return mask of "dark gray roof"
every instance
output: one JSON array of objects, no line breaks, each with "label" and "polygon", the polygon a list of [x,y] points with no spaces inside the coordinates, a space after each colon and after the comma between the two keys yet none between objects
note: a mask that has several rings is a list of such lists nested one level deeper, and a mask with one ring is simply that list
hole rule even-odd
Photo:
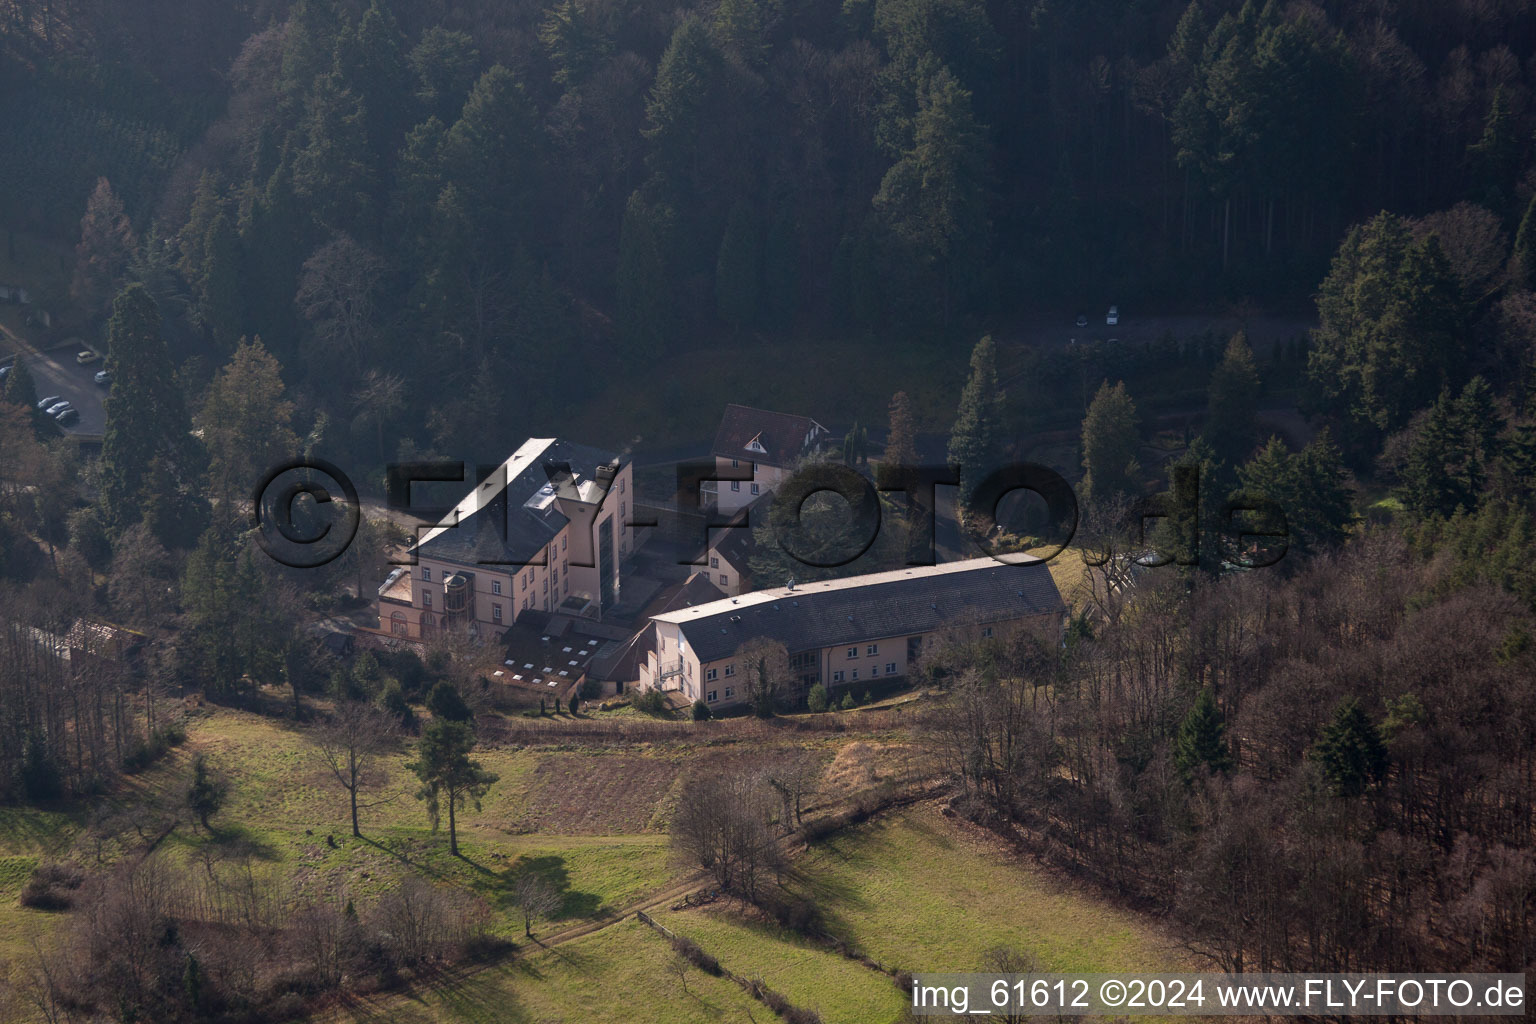
[{"label": "dark gray roof", "polygon": [[569,521],[554,501],[541,510],[523,506],[551,481],[551,473],[565,463],[571,471],[586,479],[594,479],[597,466],[611,463],[617,458],[612,452],[557,439],[524,471],[510,481],[501,494],[452,529],[446,529],[420,546],[418,553],[427,557],[469,565],[508,565],[508,571],[515,571],[517,565],[530,563]]},{"label": "dark gray roof", "polygon": [[[807,449],[807,438],[813,430],[825,431],[824,427],[809,417],[764,410],[730,403],[725,409],[712,449],[714,456],[755,462],[781,468],[793,467]],[[746,447],[755,440],[764,449],[760,453]]]},{"label": "dark gray roof", "polygon": [[792,591],[782,588],[745,596],[736,604],[727,599],[696,610],[698,617],[667,617],[676,622],[702,662],[728,657],[749,641],[763,636],[782,642],[791,653],[891,637],[931,632],[952,625],[1003,621],[1034,615],[1064,612],[1064,605],[1045,562],[1007,564],[988,558],[963,563],[882,573],[867,577],[869,584],[857,584],[858,579],[808,584]]}]

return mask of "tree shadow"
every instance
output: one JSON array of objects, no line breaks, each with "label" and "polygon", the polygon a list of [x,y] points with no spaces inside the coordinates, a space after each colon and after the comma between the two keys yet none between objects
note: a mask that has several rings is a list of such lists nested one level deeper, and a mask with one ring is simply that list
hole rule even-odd
[{"label": "tree shadow", "polygon": [[[551,854],[539,856],[522,856],[499,873],[494,902],[498,909],[510,912],[518,911],[515,888],[518,878],[527,873],[539,875],[559,897],[559,909],[547,919],[556,921],[580,918],[590,919],[602,916],[603,899],[600,895],[577,890],[572,887],[564,856]],[[488,874],[497,874],[476,863],[475,868]]]}]

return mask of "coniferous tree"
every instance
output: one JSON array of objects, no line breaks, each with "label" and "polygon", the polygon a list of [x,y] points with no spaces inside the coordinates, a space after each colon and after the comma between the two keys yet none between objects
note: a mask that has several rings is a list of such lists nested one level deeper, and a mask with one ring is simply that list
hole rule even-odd
[{"label": "coniferous tree", "polygon": [[963,505],[969,506],[982,479],[998,468],[1003,451],[1002,396],[998,386],[995,349],[992,338],[988,334],[978,342],[971,355],[969,375],[961,396],[957,416],[949,441],[948,458],[960,471],[960,498]]},{"label": "coniferous tree", "polygon": [[1105,380],[1090,405],[1082,427],[1083,466],[1084,470],[1083,489],[1085,502],[1098,503],[1133,493],[1137,487],[1140,473],[1138,453],[1141,442],[1138,413],[1122,381],[1112,387]]},{"label": "coniferous tree", "polygon": [[915,424],[910,399],[905,391],[898,391],[893,395],[889,408],[889,429],[886,446],[882,459],[882,467],[889,467],[893,470],[905,467],[915,467],[917,463],[916,437]]},{"label": "coniferous tree", "polygon": [[417,758],[406,766],[423,784],[416,796],[426,803],[433,828],[437,829],[441,808],[447,806],[451,855],[459,855],[456,831],[456,815],[458,808],[468,803],[479,809],[481,798],[499,778],[470,757],[475,744],[474,733],[467,723],[436,719],[427,726],[418,745]]},{"label": "coniferous tree", "polygon": [[756,319],[758,310],[760,255],[760,241],[755,217],[749,204],[739,201],[732,208],[719,248],[716,266],[715,285],[718,315],[737,332]]},{"label": "coniferous tree", "polygon": [[1521,219],[1515,239],[1510,268],[1510,280],[1514,288],[1525,290],[1536,288],[1536,194],[1533,195]]},{"label": "coniferous tree", "polygon": [[104,313],[124,279],[137,244],[123,205],[105,177],[98,179],[88,201],[80,226],[80,239],[75,252],[75,271],[70,294],[94,318]]},{"label": "coniferous tree", "polygon": [[1225,735],[1225,721],[1216,701],[1214,691],[1208,686],[1201,690],[1190,710],[1181,721],[1174,742],[1173,753],[1175,766],[1186,782],[1191,782],[1202,769],[1214,775],[1224,775],[1232,770],[1233,764]]},{"label": "coniferous tree", "polygon": [[939,300],[938,321],[948,325],[956,308],[968,299],[985,265],[990,229],[987,211],[986,135],[972,113],[971,96],[945,67],[938,68],[921,89],[911,148],[885,175],[873,204],[891,233],[935,285]]},{"label": "coniferous tree", "polygon": [[733,55],[748,67],[758,67],[766,60],[769,49],[764,22],[764,15],[758,0],[721,0],[716,13],[714,29],[724,51]]},{"label": "coniferous tree", "polygon": [[1357,699],[1351,698],[1339,707],[1313,749],[1313,755],[1336,796],[1357,798],[1385,777],[1388,765],[1388,755],[1378,726],[1372,722]]},{"label": "coniferous tree", "polygon": [[1292,454],[1278,437],[1274,437],[1247,463],[1238,470],[1243,491],[1275,501],[1286,517],[1289,550],[1298,554],[1314,552],[1340,543],[1347,535],[1354,520],[1353,502],[1340,452],[1325,428],[1300,452]]},{"label": "coniferous tree", "polygon": [[1229,342],[1222,361],[1212,374],[1204,436],[1221,459],[1232,461],[1245,457],[1252,449],[1255,439],[1255,415],[1260,392],[1260,382],[1256,363],[1243,333],[1239,332]]},{"label": "coniferous tree", "polygon": [[199,472],[190,423],[160,329],[160,314],[144,286],[133,283],[118,296],[108,330],[107,369],[111,375],[101,459],[103,499],[110,524],[118,530],[137,520],[146,497],[144,489],[152,462],[162,458],[179,487],[188,484]]},{"label": "coniferous tree", "polygon": [[617,289],[619,328],[630,358],[648,358],[663,351],[672,326],[673,306],[667,262],[666,225],[670,218],[669,211],[647,202],[638,191],[629,198],[620,235]]},{"label": "coniferous tree", "polygon": [[221,212],[215,216],[203,245],[203,262],[197,282],[198,317],[220,348],[227,350],[232,348],[240,334],[243,321],[242,275],[238,235],[228,215]]},{"label": "coniferous tree", "polygon": [[279,364],[258,339],[241,342],[227,365],[214,377],[198,419],[209,456],[209,474],[215,494],[223,501],[246,496],[260,478],[282,461],[298,455],[298,439],[290,427],[294,406],[286,398]]},{"label": "coniferous tree", "polygon": [[613,39],[599,22],[592,3],[579,0],[560,0],[548,11],[541,25],[539,36],[554,68],[553,78],[556,83],[568,88],[577,87],[585,83],[601,63],[611,55],[614,45]]}]

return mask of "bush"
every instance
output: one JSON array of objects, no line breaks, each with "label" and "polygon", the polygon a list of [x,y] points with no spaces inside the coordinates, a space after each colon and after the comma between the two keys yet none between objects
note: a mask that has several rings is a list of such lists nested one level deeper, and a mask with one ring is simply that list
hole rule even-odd
[{"label": "bush", "polygon": [[580,689],[580,696],[586,700],[595,700],[602,696],[603,685],[599,680],[588,678],[582,682]]},{"label": "bush", "polygon": [[70,909],[74,902],[74,895],[84,883],[85,875],[81,868],[72,862],[64,863],[45,862],[36,869],[21,893],[20,902],[22,906],[42,911],[62,911]]},{"label": "bush", "polygon": [[840,706],[842,709],[847,710],[854,708],[856,705],[851,691],[845,692]]},{"label": "bush", "polygon": [[819,907],[810,898],[785,895],[764,900],[761,907],[782,927],[802,935],[818,935],[821,931],[821,916]]},{"label": "bush", "polygon": [[644,692],[637,696],[633,705],[640,711],[651,714],[665,714],[668,710],[668,704],[661,691],[652,689]]},{"label": "bush", "polygon": [[691,711],[692,720],[696,722],[708,721],[712,716],[711,710],[706,702],[702,700],[697,700],[693,703]]},{"label": "bush", "polygon": [[144,739],[135,740],[128,748],[123,757],[122,770],[127,774],[135,774],[145,769],[165,755],[168,751],[184,742],[186,738],[185,726],[179,722],[175,722],[156,730]]},{"label": "bush", "polygon": [[473,719],[473,714],[456,687],[447,681],[441,681],[432,688],[426,700],[426,705],[435,718],[456,722],[465,722]]},{"label": "bush", "polygon": [[808,707],[811,712],[818,713],[825,712],[830,704],[826,687],[818,683],[811,687],[807,699]]},{"label": "bush", "polygon": [[697,968],[712,976],[720,977],[723,972],[718,960],[706,952],[692,940],[686,937],[679,936],[671,941],[674,949]]},{"label": "bush", "polygon": [[415,713],[407,702],[402,686],[398,681],[391,680],[386,683],[377,700],[377,706],[396,720],[406,729],[413,729],[415,725]]}]

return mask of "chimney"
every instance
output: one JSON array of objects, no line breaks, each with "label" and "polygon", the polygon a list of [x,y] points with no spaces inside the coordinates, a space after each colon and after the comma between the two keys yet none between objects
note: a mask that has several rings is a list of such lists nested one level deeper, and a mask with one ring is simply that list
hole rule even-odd
[{"label": "chimney", "polygon": [[618,463],[616,459],[613,463],[597,465],[595,472],[595,477],[598,484],[606,491],[610,486],[618,471]]}]

